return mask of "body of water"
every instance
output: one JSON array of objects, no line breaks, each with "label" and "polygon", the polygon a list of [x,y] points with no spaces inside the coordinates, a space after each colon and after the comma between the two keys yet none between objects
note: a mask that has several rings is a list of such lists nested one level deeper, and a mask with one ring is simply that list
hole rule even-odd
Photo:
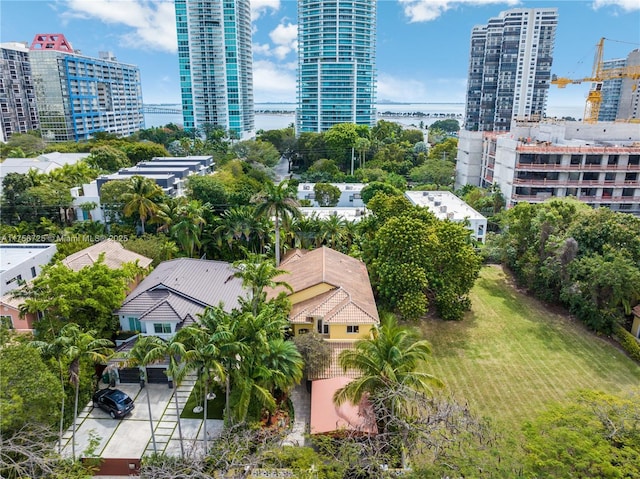
[{"label": "body of water", "polygon": [[[386,103],[377,105],[379,118],[409,126],[413,125],[418,126],[421,120],[426,126],[442,118],[452,117],[461,121],[464,114],[465,103]],[[268,130],[285,128],[295,123],[295,103],[258,103],[254,105],[256,110],[255,121],[256,130]],[[145,114],[145,124],[147,128],[163,126],[169,123],[182,124],[183,120],[181,114]],[[552,117],[562,117],[569,116],[578,119],[582,117],[583,107],[570,106],[548,107],[547,116]],[[171,108],[180,109],[181,105],[162,105]],[[417,116],[416,113],[420,113],[425,116]]]}]

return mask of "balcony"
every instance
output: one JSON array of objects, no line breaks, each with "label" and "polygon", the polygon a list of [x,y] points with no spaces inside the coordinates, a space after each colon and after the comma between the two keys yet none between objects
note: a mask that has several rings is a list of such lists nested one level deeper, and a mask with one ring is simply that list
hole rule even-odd
[{"label": "balcony", "polygon": [[[580,201],[591,203],[640,203],[640,196],[607,196],[603,195],[597,196],[590,196],[582,195],[577,197]],[[550,196],[549,194],[537,195],[523,195],[513,194],[511,198],[515,201],[524,201],[533,203],[542,202],[550,198],[555,198],[555,196]]]},{"label": "balcony", "polygon": [[580,164],[576,165],[548,164],[540,164],[516,163],[515,170],[546,171],[583,171],[581,170],[590,171],[640,171],[640,165],[610,165],[606,164],[604,165],[599,164],[595,165],[584,165]]},{"label": "balcony", "polygon": [[548,180],[532,179],[514,178],[513,183],[514,185],[537,186],[544,186],[561,187],[565,186],[576,187],[598,186],[605,187],[629,187],[638,186],[639,182],[636,180],[622,180],[618,181],[606,180]]}]

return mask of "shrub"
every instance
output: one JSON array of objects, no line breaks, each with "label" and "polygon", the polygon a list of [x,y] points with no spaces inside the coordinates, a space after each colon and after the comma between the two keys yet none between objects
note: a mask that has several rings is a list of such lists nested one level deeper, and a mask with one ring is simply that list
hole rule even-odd
[{"label": "shrub", "polygon": [[637,361],[640,361],[640,345],[633,335],[621,326],[614,326],[614,335],[617,340],[622,347],[629,355],[629,356]]}]

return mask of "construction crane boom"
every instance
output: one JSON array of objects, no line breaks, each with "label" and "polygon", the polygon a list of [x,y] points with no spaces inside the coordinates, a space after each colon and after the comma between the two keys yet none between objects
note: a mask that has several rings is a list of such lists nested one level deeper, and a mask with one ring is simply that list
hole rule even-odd
[{"label": "construction crane boom", "polygon": [[552,76],[551,84],[557,85],[560,88],[565,88],[568,84],[594,83],[588,94],[584,114],[583,121],[589,123],[596,123],[598,120],[600,108],[602,101],[602,87],[604,81],[615,79],[640,79],[640,66],[635,66],[617,67],[609,69],[603,69],[604,44],[605,38],[600,39],[597,45],[592,74],[590,77],[574,79],[563,77]]}]

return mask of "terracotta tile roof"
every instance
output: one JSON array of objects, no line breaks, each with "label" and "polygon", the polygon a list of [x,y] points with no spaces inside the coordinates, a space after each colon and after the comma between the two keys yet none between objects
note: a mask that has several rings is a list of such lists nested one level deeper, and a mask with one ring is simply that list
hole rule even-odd
[{"label": "terracotta tile roof", "polygon": [[636,306],[635,306],[632,311],[635,316],[640,317],[640,304]]},{"label": "terracotta tile roof", "polygon": [[349,294],[345,292],[341,287],[321,294],[308,300],[293,305],[290,315],[290,322],[296,324],[305,324],[310,322],[308,317],[322,317],[324,322],[336,324],[378,324],[378,318],[371,315],[357,304],[353,303]]},{"label": "terracotta tile roof", "polygon": [[[326,305],[327,311],[331,311],[338,306],[337,301],[344,298],[344,294],[348,295],[348,301],[356,305],[366,315],[373,318],[373,322],[378,322],[379,318],[366,266],[362,261],[326,247],[322,247],[311,251],[293,250],[287,255],[278,268],[288,272],[277,277],[276,281],[286,281],[296,293],[320,284],[327,284],[341,291],[338,296],[323,296],[327,300],[331,299],[332,305]],[[282,291],[287,291],[282,287],[268,291],[269,297],[274,297]],[[342,322],[335,318],[334,322]]]},{"label": "terracotta tile roof", "polygon": [[111,239],[107,239],[66,257],[62,262],[66,266],[74,271],[78,271],[84,267],[93,265],[98,259],[100,254],[104,253],[104,263],[109,267],[113,269],[118,269],[124,264],[129,262],[133,263],[137,262],[142,268],[147,268],[152,264],[152,259],[146,257],[126,249],[118,242]]}]

